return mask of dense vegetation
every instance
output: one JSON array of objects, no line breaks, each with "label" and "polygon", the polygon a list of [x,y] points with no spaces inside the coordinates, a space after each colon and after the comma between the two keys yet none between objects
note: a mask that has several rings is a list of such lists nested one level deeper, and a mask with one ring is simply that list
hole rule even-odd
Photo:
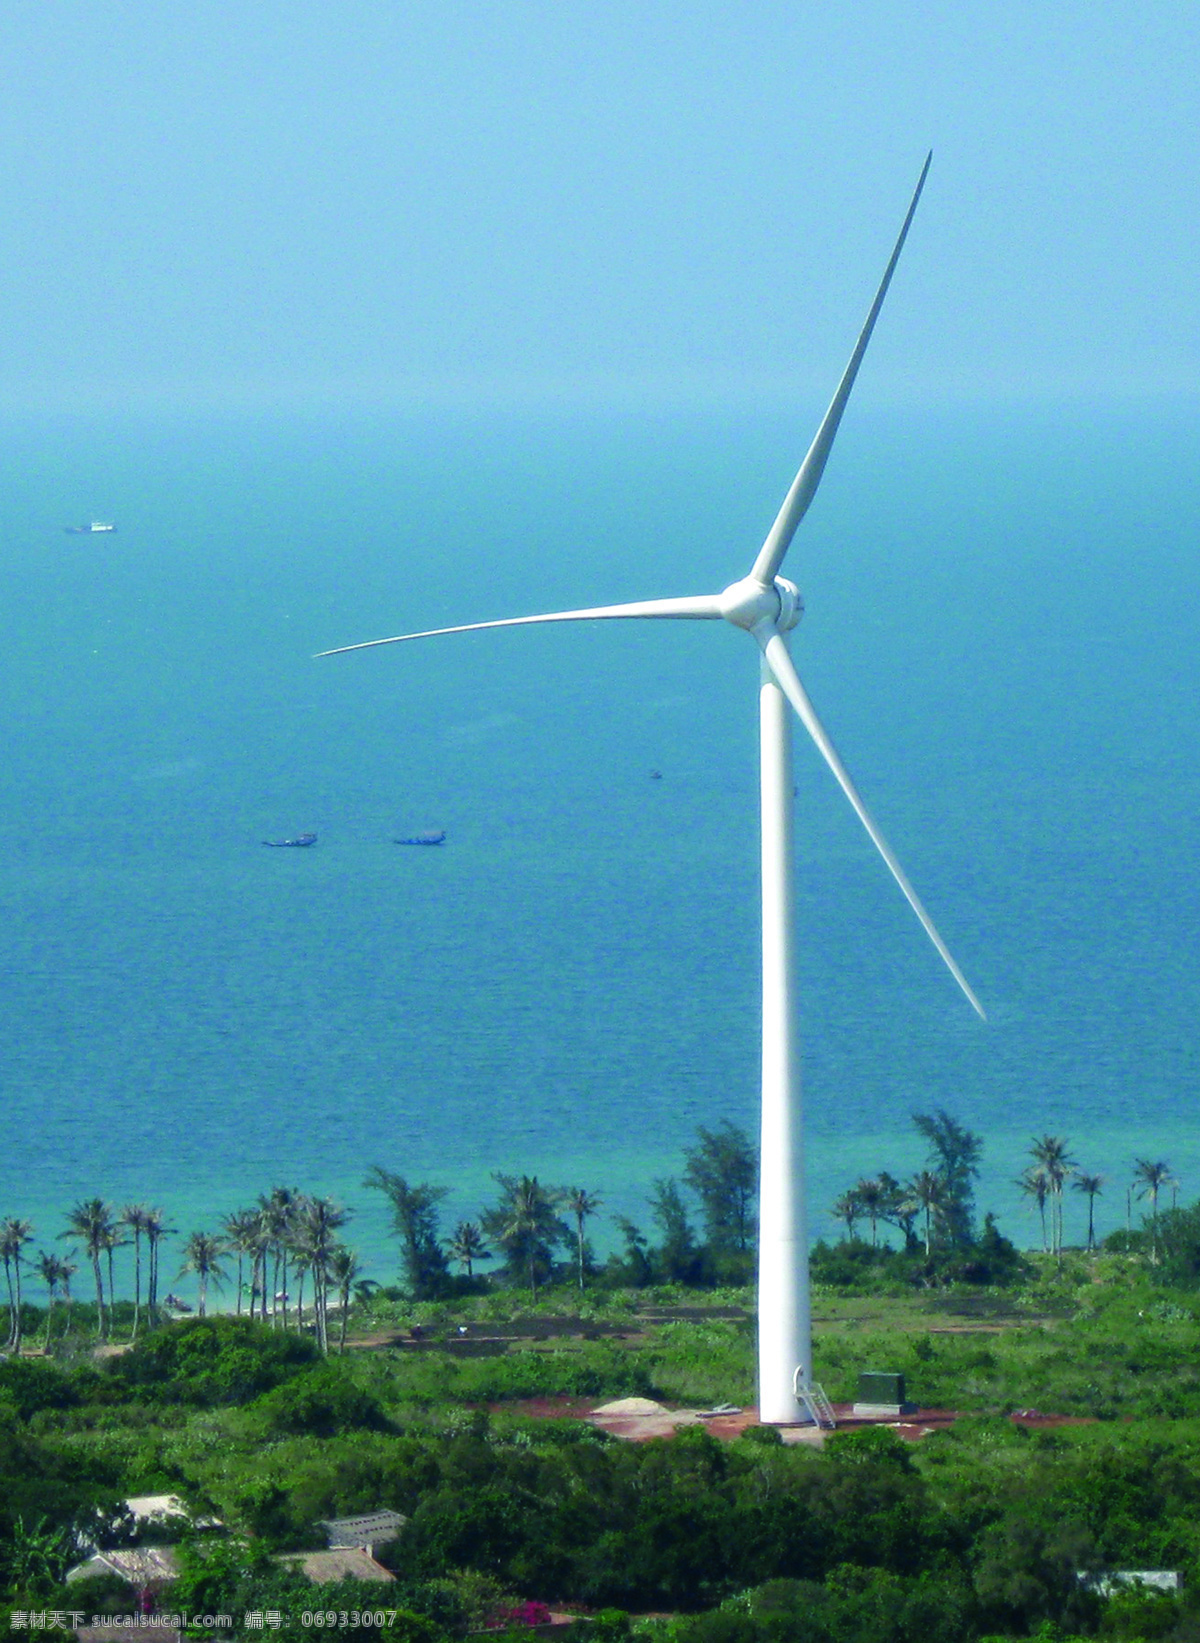
[{"label": "dense vegetation", "polygon": [[[398,1578],[386,1597],[402,1635],[437,1640],[532,1601],[592,1610],[592,1632],[621,1636],[625,1613],[673,1613],[674,1621],[636,1621],[637,1630],[680,1640],[798,1639],[928,1643],[993,1636],[1200,1637],[1189,1591],[1200,1581],[1200,1210],[1162,1215],[1159,1268],[1143,1253],[1042,1255],[1015,1287],[913,1289],[861,1267],[852,1290],[818,1289],[820,1373],[835,1398],[852,1398],[859,1368],[902,1368],[918,1401],[970,1412],[954,1426],[910,1446],[885,1427],[831,1437],[822,1452],[756,1428],[725,1444],[696,1427],[642,1445],[614,1441],[578,1419],[533,1416],[522,1400],[560,1395],[594,1402],[635,1392],[694,1406],[751,1397],[754,1340],[744,1292],[718,1292],[708,1313],[681,1288],[610,1293],[581,1308],[578,1291],[560,1285],[514,1323],[513,1296],[483,1295],[414,1305],[377,1297],[355,1317],[351,1338],[366,1331],[390,1344],[326,1358],[313,1338],[228,1316],[169,1323],[117,1356],[20,1357],[0,1363],[0,1538],[8,1600],[19,1608],[79,1609],[82,1595],[59,1584],[81,1538],[121,1543],[132,1529],[119,1504],[125,1495],[171,1490],[227,1526],[184,1547],[184,1572],[170,1601],[193,1612],[279,1611],[297,1636],[303,1610],[379,1608],[380,1591],[315,1589],[272,1555],[322,1544],[318,1520],[390,1505],[410,1520],[385,1557]],[[1080,1576],[1137,1567],[1182,1570],[1183,1597],[1129,1593],[1102,1600]],[[1007,1415],[1030,1406],[1085,1417],[1088,1423],[1028,1431]],[[102,1583],[83,1607],[129,1604]]]},{"label": "dense vegetation", "polygon": [[[916,1401],[963,1417],[913,1444],[884,1427],[832,1435],[821,1450],[755,1427],[725,1442],[696,1425],[642,1444],[617,1441],[577,1416],[605,1400],[636,1394],[691,1408],[753,1401],[753,1293],[738,1284],[753,1262],[753,1148],[732,1126],[701,1134],[682,1179],[656,1183],[649,1236],[625,1222],[622,1249],[598,1266],[585,1233],[600,1200],[541,1186],[535,1177],[497,1177],[497,1203],[442,1241],[436,1188],[373,1171],[394,1212],[404,1282],[391,1291],[334,1278],[338,1213],[300,1195],[271,1194],[245,1225],[245,1248],[188,1243],[212,1282],[239,1252],[249,1272],[247,1314],[164,1321],[149,1274],[131,1303],[113,1300],[113,1219],[100,1199],[79,1205],[96,1302],[67,1302],[60,1273],[40,1310],[19,1291],[24,1238],[9,1239],[8,1355],[0,1361],[0,1591],[16,1614],[129,1612],[132,1593],[110,1576],[63,1586],[84,1547],[128,1545],[136,1532],[125,1497],[169,1491],[223,1528],[183,1532],[180,1576],[160,1602],[190,1612],[280,1616],[279,1632],[301,1638],[305,1611],[395,1612],[391,1633],[427,1643],[544,1620],[548,1603],[576,1611],[582,1640],[640,1635],[668,1643],[935,1643],[992,1638],[1200,1638],[1200,1237],[1200,1208],[1159,1208],[1166,1166],[1141,1160],[1148,1215],[1092,1251],[1063,1248],[1061,1202],[1073,1161],[1053,1136],[1036,1142],[1030,1197],[1045,1189],[1043,1251],[1022,1256],[972,1203],[979,1141],[942,1113],[917,1117],[930,1146],[929,1169],[907,1184],[880,1173],[847,1194],[846,1237],[813,1252],[818,1374],[835,1401],[852,1401],[861,1369],[901,1370]],[[323,1545],[321,1520],[384,1507],[409,1519],[384,1556],[396,1583],[316,1587],[278,1556]],[[1101,1596],[1098,1577],[1136,1568],[1181,1571],[1181,1595],[1127,1589]],[[289,1264],[324,1300],[305,1315],[287,1297]],[[1010,1417],[1033,1409],[1068,1418],[1064,1425]]]}]

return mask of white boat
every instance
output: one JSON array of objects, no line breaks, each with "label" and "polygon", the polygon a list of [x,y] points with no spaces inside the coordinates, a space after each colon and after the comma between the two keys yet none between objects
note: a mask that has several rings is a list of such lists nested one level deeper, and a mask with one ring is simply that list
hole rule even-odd
[{"label": "white boat", "polygon": [[115,532],[116,528],[115,523],[107,522],[93,521],[86,525],[65,527],[67,534],[105,534]]}]

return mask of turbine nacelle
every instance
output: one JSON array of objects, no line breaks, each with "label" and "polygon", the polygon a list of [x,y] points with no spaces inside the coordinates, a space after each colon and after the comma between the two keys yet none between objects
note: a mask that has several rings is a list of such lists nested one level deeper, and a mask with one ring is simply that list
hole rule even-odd
[{"label": "turbine nacelle", "polygon": [[803,599],[797,587],[789,580],[776,576],[769,585],[750,575],[728,586],[718,597],[718,610],[721,618],[750,633],[765,623],[785,633],[796,626],[804,610]]}]

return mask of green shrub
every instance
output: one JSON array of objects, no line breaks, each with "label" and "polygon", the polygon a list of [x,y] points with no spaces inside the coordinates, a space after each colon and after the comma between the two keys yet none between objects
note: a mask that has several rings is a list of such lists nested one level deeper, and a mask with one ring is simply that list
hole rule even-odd
[{"label": "green shrub", "polygon": [[147,1399],[207,1406],[234,1405],[247,1402],[313,1364],[321,1355],[311,1339],[245,1319],[220,1317],[184,1320],[157,1330],[107,1366],[112,1381],[127,1392]]},{"label": "green shrub", "polygon": [[76,1406],[82,1399],[77,1377],[50,1361],[23,1357],[8,1359],[0,1363],[0,1398],[12,1404],[21,1419],[26,1420],[42,1409],[63,1410]]},{"label": "green shrub", "polygon": [[331,1364],[324,1364],[292,1378],[256,1399],[246,1412],[265,1438],[306,1435],[324,1438],[355,1429],[387,1432],[391,1427],[382,1407],[374,1396],[356,1385],[350,1377]]}]

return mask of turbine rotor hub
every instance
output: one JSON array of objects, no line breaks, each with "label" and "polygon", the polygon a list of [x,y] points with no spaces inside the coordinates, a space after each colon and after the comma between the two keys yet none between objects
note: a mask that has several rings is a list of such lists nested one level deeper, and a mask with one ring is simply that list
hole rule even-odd
[{"label": "turbine rotor hub", "polygon": [[772,624],[784,633],[795,627],[804,611],[803,599],[794,583],[777,576],[770,585],[748,577],[728,586],[719,597],[721,616],[732,624],[750,632],[764,622]]}]

